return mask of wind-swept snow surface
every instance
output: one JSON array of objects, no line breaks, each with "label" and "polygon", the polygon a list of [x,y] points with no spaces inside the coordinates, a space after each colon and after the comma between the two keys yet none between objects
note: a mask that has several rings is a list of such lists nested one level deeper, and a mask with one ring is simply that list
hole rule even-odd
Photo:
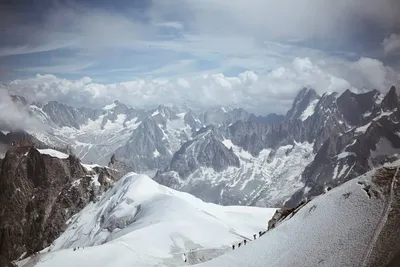
[{"label": "wind-swept snow surface", "polygon": [[[253,234],[266,228],[269,221],[276,209],[231,206],[226,207],[204,202],[186,193],[179,192],[160,185],[146,176],[130,173],[120,180],[113,189],[106,193],[98,203],[88,205],[85,209],[70,219],[68,229],[47,249],[36,260],[38,266],[89,266],[179,266],[184,265],[182,254],[186,253],[189,262],[194,263],[212,259],[230,250],[232,245],[242,241],[246,238],[252,240]],[[81,248],[74,251],[77,246]],[[31,264],[36,259],[31,259]]]},{"label": "wind-swept snow surface", "polygon": [[400,195],[398,167],[394,168],[385,168],[367,173],[359,178],[350,181],[313,200],[303,207],[292,217],[266,233],[263,237],[238,250],[233,251],[211,261],[197,266],[202,267],[217,267],[221,266],[238,267],[286,267],[299,266],[352,267],[356,266],[365,267],[379,266],[386,267],[389,262],[400,264],[400,262],[395,262],[394,257],[400,255],[400,245],[398,241],[400,234],[399,223]]},{"label": "wind-swept snow surface", "polygon": [[49,149],[38,149],[39,153],[44,154],[50,155],[51,157],[55,157],[61,159],[65,159],[69,157],[70,156],[66,154],[58,151],[57,150]]}]

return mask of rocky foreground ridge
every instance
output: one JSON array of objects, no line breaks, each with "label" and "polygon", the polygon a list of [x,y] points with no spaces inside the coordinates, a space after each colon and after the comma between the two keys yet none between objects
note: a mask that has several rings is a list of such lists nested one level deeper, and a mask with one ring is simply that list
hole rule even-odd
[{"label": "rocky foreground ridge", "polygon": [[119,173],[112,169],[93,165],[83,165],[77,157],[49,149],[36,149],[31,146],[20,146],[12,147],[0,161],[0,266],[5,266],[7,261],[14,260],[40,251],[51,244],[65,228],[66,221],[73,215],[81,210],[91,201],[96,201],[100,194],[112,186],[119,178]]}]

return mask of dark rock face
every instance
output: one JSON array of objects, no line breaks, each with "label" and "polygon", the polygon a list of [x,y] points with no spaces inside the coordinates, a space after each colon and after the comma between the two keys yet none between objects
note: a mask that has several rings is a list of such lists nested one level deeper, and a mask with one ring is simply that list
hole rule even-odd
[{"label": "dark rock face", "polygon": [[162,131],[152,118],[146,118],[133,133],[125,146],[118,148],[115,154],[118,158],[126,163],[129,168],[134,171],[139,172],[157,168],[167,166],[169,161],[172,157],[171,152],[167,150],[168,145],[165,139]]},{"label": "dark rock face", "polygon": [[398,105],[399,101],[398,96],[396,92],[396,89],[393,85],[390,90],[383,99],[381,105],[382,109],[385,111],[392,110],[396,108],[398,108],[399,104]]},{"label": "dark rock face", "polygon": [[67,105],[55,101],[51,101],[46,104],[42,108],[45,113],[50,117],[52,122],[54,122],[57,126],[61,127],[65,126],[69,127],[73,127],[79,129],[81,124],[85,123],[87,121],[78,110]]},{"label": "dark rock face", "polygon": [[186,177],[199,167],[210,167],[217,171],[221,171],[230,166],[240,167],[240,163],[238,157],[229,149],[223,144],[220,141],[215,135],[212,130],[210,130],[200,135],[195,139],[184,144],[180,150],[176,153],[171,161],[169,171],[177,171],[181,177]]},{"label": "dark rock face", "polygon": [[268,124],[279,124],[284,120],[285,116],[276,114],[275,113],[271,113],[266,116],[254,116],[256,115],[250,116],[249,120],[263,123]]},{"label": "dark rock face", "polygon": [[0,134],[0,145],[4,146],[0,148],[0,154],[5,153],[8,149],[12,147],[13,144],[17,146],[26,145],[32,145],[36,147],[37,148],[48,148],[48,146],[33,136],[23,131],[13,131],[5,134],[4,135],[1,131]]},{"label": "dark rock face", "polygon": [[[380,94],[377,90],[373,90],[369,92],[362,94],[357,94],[353,93],[349,90],[347,90],[337,99],[337,103],[339,110],[343,116],[349,123],[353,125],[358,125],[369,119],[367,118],[376,114],[368,114],[368,112],[375,111],[374,108],[376,105],[376,97]],[[367,116],[362,116],[365,114]]]},{"label": "dark rock face", "polygon": [[118,174],[112,170],[100,169],[89,171],[82,166],[76,157],[72,156],[66,159],[55,158],[48,155],[40,154],[36,149],[27,147],[19,147],[8,151],[5,158],[1,161],[0,176],[0,257],[9,260],[15,260],[25,252],[27,256],[48,246],[58,237],[68,219],[83,208],[91,201],[95,201],[98,195],[111,186],[118,178]]},{"label": "dark rock face", "polygon": [[[299,175],[305,187],[294,193],[293,197],[286,202],[286,206],[290,208],[295,207],[301,202],[325,192],[329,188],[333,188],[386,162],[391,162],[397,159],[396,153],[400,154],[400,138],[398,134],[400,130],[400,107],[395,88],[391,88],[388,94],[384,95],[375,90],[361,94],[356,94],[347,90],[340,96],[336,93],[326,93],[319,97],[313,89],[305,89],[301,90],[283,121],[278,124],[268,124],[261,121],[249,119],[236,120],[233,124],[226,124],[226,116],[231,112],[220,109],[214,111],[213,115],[219,118],[220,125],[215,127],[213,131],[216,142],[210,142],[215,146],[224,139],[229,139],[235,146],[248,152],[254,157],[259,157],[261,151],[268,149],[272,150],[264,162],[268,163],[276,159],[275,151],[283,146],[307,142],[313,144],[314,159]],[[233,189],[224,189],[223,185],[216,185],[201,183],[201,172],[196,171],[203,167],[212,167],[216,174],[206,179],[216,178],[221,169],[213,165],[201,164],[191,160],[199,157],[197,153],[203,154],[208,153],[202,150],[187,152],[189,147],[194,147],[198,142],[197,137],[206,132],[208,127],[198,130],[197,136],[183,146],[174,156],[168,168],[158,173],[155,179],[165,185],[192,193],[201,198],[214,201],[220,199],[221,192],[232,195],[229,204],[238,204],[242,195],[238,192],[232,192]],[[182,185],[182,178],[192,173],[200,173],[196,176],[196,181],[188,185]],[[252,203],[257,203],[262,199],[252,196]],[[262,192],[264,198],[269,192]],[[237,166],[230,161],[229,166]],[[302,115],[307,108],[306,116]],[[209,113],[208,120],[212,117]]]},{"label": "dark rock face", "polygon": [[[341,128],[328,128],[324,130],[326,134],[319,134],[321,138],[315,137],[316,141],[320,140],[322,144],[318,150],[314,160],[304,171],[302,175],[304,181],[309,190],[307,193],[299,191],[285,204],[291,207],[306,197],[316,196],[324,192],[328,187],[333,188],[374,168],[388,162],[392,162],[398,158],[397,153],[400,153],[400,138],[398,134],[400,127],[399,123],[400,119],[400,104],[395,89],[392,88],[385,97],[379,96],[378,91],[372,91],[368,93],[357,95],[347,91],[339,97],[337,102],[340,112],[339,114],[343,114],[342,120],[347,124],[349,129]],[[382,101],[376,101],[379,97]],[[364,116],[367,112],[368,116]]]},{"label": "dark rock face", "polygon": [[315,90],[307,88],[303,88],[298,94],[295,99],[291,109],[288,111],[285,117],[285,120],[292,120],[299,119],[302,114],[306,108],[310,105],[311,102],[319,98],[319,97],[315,91]]}]

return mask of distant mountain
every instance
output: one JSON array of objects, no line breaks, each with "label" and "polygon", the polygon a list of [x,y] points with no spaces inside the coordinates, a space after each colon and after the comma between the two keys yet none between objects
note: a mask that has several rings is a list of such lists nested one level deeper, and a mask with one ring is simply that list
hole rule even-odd
[{"label": "distant mountain", "polygon": [[70,148],[83,162],[107,165],[112,156],[121,163],[124,169],[154,175],[155,180],[173,188],[189,192],[204,200],[222,204],[235,204],[264,206],[295,205],[302,199],[321,194],[328,188],[334,187],[383,163],[392,161],[398,157],[398,141],[399,101],[394,86],[386,95],[374,90],[359,95],[348,90],[340,95],[333,93],[317,94],[312,88],[303,88],[296,97],[291,108],[284,117],[276,114],[257,116],[242,109],[215,107],[202,112],[162,105],[150,110],[139,110],[116,101],[100,109],[75,108],[56,102],[41,104],[30,103],[18,96],[12,97],[18,105],[29,109],[33,117],[50,126],[48,131],[27,131],[30,135],[49,147]]},{"label": "distant mountain", "polygon": [[[189,193],[204,201],[225,205],[244,205],[293,208],[310,201],[286,222],[301,233],[296,222],[303,219],[315,209],[312,205],[321,205],[327,209],[316,217],[332,221],[332,217],[322,217],[332,212],[331,197],[345,209],[346,218],[354,211],[352,203],[345,200],[355,198],[367,215],[355,216],[362,224],[371,213],[374,220],[385,210],[393,211],[382,204],[395,200],[397,169],[400,157],[400,102],[394,86],[385,94],[375,90],[359,94],[347,90],[341,94],[335,92],[318,95],[313,89],[305,88],[300,91],[286,115],[257,116],[242,109],[216,107],[202,112],[161,105],[151,110],[140,110],[116,101],[100,109],[74,108],[58,102],[41,103],[29,103],[21,97],[13,96],[16,107],[28,112],[28,118],[48,126],[44,129],[14,129],[9,125],[0,125],[0,179],[0,261],[19,258],[24,253],[30,254],[47,246],[71,249],[72,245],[95,245],[114,240],[119,248],[130,242],[125,239],[120,244],[116,240],[135,229],[146,229],[165,220],[176,227],[173,217],[154,217],[150,206],[160,200],[164,209],[175,210],[182,195],[186,202],[204,203],[181,192],[178,198],[173,189]],[[120,177],[110,168],[152,175],[152,183],[140,176],[137,189],[130,191],[131,174],[116,188],[101,196]],[[188,233],[189,239],[182,238],[175,230],[166,234],[166,240],[172,240],[174,246],[196,243],[197,238]],[[205,208],[199,212],[191,207],[184,210],[202,222],[204,214],[217,215]],[[65,229],[68,218],[73,223],[61,243],[50,245]],[[194,263],[199,263],[203,257],[210,259],[223,252],[218,250],[209,255],[194,253]],[[174,247],[169,252],[162,251],[177,265]],[[133,235],[137,239],[154,234],[144,230]],[[147,199],[147,187],[162,191]],[[85,207],[89,207],[90,213],[70,218]],[[370,260],[375,242],[367,251],[363,260]],[[338,209],[333,212],[342,223],[347,223]],[[81,233],[89,234],[96,239],[78,239]],[[86,218],[95,224],[80,229]],[[373,239],[392,240],[385,234],[380,237],[377,233]],[[285,258],[281,266],[291,266],[292,260]],[[224,214],[217,222],[223,225],[228,221]],[[287,220],[283,219],[270,234],[279,229]],[[318,229],[318,234],[329,232],[329,227]],[[346,228],[344,234],[358,226],[351,221],[352,228]],[[76,156],[65,155],[61,150],[73,152]],[[119,212],[126,206],[131,215]],[[86,164],[91,162],[100,164],[109,168]],[[294,243],[304,244],[304,239],[296,239]],[[208,228],[217,227],[214,220]],[[309,265],[316,265],[313,257]],[[97,202],[101,198],[100,202],[87,205],[90,201]],[[163,201],[172,201],[170,206]],[[231,233],[225,236],[230,241]],[[391,227],[380,223],[380,227]],[[221,231],[229,229],[224,226]]]},{"label": "distant mountain", "polygon": [[[362,94],[357,94],[347,91],[340,95],[336,93],[326,93],[320,97],[313,89],[304,89],[300,91],[292,106],[280,124],[266,124],[260,121],[249,120],[245,121],[240,120],[230,125],[221,125],[215,130],[218,134],[214,143],[215,149],[223,143],[239,160],[239,164],[227,164],[224,169],[216,168],[211,164],[188,164],[199,157],[204,151],[179,151],[179,157],[184,158],[187,164],[175,164],[172,160],[169,167],[157,174],[154,179],[173,188],[189,192],[207,201],[226,205],[235,204],[269,206],[286,205],[295,206],[303,199],[321,194],[327,190],[364,173],[375,167],[397,159],[400,153],[400,127],[400,108],[396,90],[393,86],[386,96],[375,90]],[[208,145],[208,140],[200,136],[191,140],[188,144],[204,142]],[[226,154],[220,154],[219,161],[230,162]]]},{"label": "distant mountain", "polygon": [[[256,116],[241,109],[212,108],[202,113],[192,111],[186,107],[181,108],[161,105],[154,109],[142,110],[129,107],[120,101],[116,101],[100,109],[86,108],[75,108],[59,102],[53,101],[44,104],[36,103],[28,103],[22,96],[11,96],[17,106],[29,112],[31,119],[41,123],[46,126],[46,130],[42,129],[26,129],[30,135],[50,147],[69,148],[84,162],[107,165],[112,155],[118,156],[130,170],[154,174],[157,170],[166,168],[174,153],[179,150],[183,143],[193,138],[195,132],[206,125],[228,125],[237,121],[256,120],[266,123],[275,123],[281,119],[279,115],[272,114],[266,117]],[[6,125],[0,125],[0,131],[10,131],[10,127]]]}]

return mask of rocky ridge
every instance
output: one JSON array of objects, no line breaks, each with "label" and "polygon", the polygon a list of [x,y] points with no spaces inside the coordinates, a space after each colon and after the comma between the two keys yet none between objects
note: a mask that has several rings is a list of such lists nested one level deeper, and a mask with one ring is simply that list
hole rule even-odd
[{"label": "rocky ridge", "polygon": [[3,262],[27,256],[40,251],[51,244],[65,228],[65,224],[70,217],[85,207],[89,202],[97,200],[99,196],[119,179],[119,173],[111,169],[98,166],[83,165],[77,157],[49,149],[36,149],[30,146],[12,147],[1,161],[0,174],[0,257]]}]

